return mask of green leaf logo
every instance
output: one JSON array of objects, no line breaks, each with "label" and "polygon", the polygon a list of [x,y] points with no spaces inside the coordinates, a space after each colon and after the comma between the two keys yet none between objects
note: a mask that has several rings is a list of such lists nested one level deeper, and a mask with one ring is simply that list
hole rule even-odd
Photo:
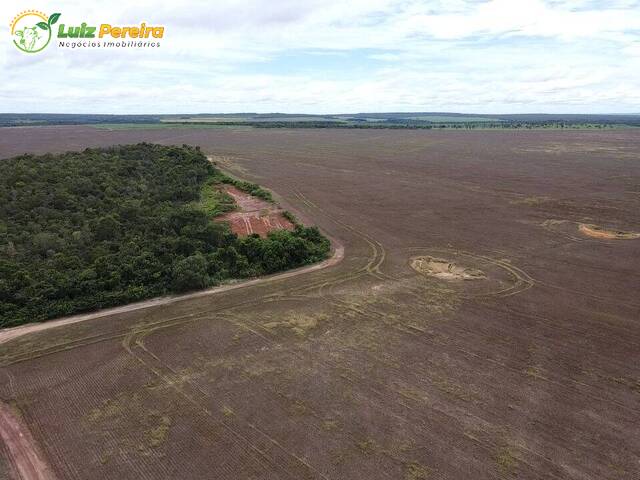
[{"label": "green leaf logo", "polygon": [[58,22],[61,15],[60,13],[54,13],[49,16],[42,12],[34,10],[24,10],[15,16],[10,26],[10,31],[13,38],[14,45],[21,51],[30,54],[40,52],[49,45],[53,37],[53,25]]},{"label": "green leaf logo", "polygon": [[54,13],[49,17],[48,24],[51,25],[55,24],[58,20],[61,14],[59,13]]}]

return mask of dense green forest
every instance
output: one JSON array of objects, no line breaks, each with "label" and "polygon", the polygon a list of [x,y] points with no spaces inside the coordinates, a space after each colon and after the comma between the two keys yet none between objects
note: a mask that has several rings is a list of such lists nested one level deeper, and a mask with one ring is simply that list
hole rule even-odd
[{"label": "dense green forest", "polygon": [[211,165],[197,147],[172,147],[142,144],[38,156],[28,155],[2,160],[0,187],[0,326],[6,327],[139,300],[172,292],[180,292],[203,288],[231,278],[249,277],[304,265],[327,257],[330,242],[314,227],[296,226],[295,231],[272,231],[266,239],[255,236],[239,238],[223,223],[212,221],[211,215],[233,208],[226,197],[218,206],[214,183],[226,181],[269,200],[270,193],[256,185],[229,178]]}]

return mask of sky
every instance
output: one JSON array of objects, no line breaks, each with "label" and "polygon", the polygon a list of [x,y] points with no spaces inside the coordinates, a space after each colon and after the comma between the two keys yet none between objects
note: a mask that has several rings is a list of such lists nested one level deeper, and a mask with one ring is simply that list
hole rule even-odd
[{"label": "sky", "polygon": [[[333,113],[426,111],[476,113],[640,113],[640,1],[548,0],[193,0],[153,1],[20,0],[0,2],[0,113],[227,113],[234,112]],[[65,49],[53,43],[38,54],[24,54],[13,45],[9,24],[14,16],[26,8],[61,14],[59,22],[68,25],[90,24],[137,25],[142,22],[166,27],[159,49]]]}]

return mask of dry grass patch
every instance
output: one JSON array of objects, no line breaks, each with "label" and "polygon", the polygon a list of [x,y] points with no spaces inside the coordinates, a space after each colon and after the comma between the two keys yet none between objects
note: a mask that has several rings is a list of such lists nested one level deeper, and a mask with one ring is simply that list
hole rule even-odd
[{"label": "dry grass patch", "polygon": [[484,272],[477,269],[467,268],[445,259],[428,256],[421,256],[413,258],[411,262],[411,267],[420,273],[437,278],[448,280],[476,280],[486,278]]},{"label": "dry grass patch", "polygon": [[327,319],[327,315],[321,314],[308,314],[292,312],[285,316],[280,320],[265,323],[261,326],[270,331],[281,330],[288,330],[294,333],[298,336],[303,337],[316,328],[320,322]]},{"label": "dry grass patch", "polygon": [[407,464],[405,470],[405,477],[404,475],[405,480],[423,480],[429,478],[429,473],[430,475],[429,469],[417,462],[412,462]]},{"label": "dry grass patch", "polygon": [[500,471],[504,474],[515,474],[518,464],[518,460],[512,452],[509,447],[501,447],[497,452],[495,457],[496,463]]}]

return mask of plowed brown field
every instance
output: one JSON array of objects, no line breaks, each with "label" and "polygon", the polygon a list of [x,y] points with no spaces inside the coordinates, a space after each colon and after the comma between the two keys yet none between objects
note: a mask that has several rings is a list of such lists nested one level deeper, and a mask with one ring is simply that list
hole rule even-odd
[{"label": "plowed brown field", "polygon": [[[32,332],[0,344],[0,400],[16,408],[45,461],[58,479],[429,479],[639,479],[640,466],[640,239],[611,239],[583,235],[581,223],[616,232],[640,232],[640,130],[598,131],[508,131],[286,130],[176,129],[107,131],[84,127],[0,128],[0,156],[143,141],[199,145],[233,173],[274,190],[281,204],[345,245],[344,260],[328,268],[224,291]],[[0,476],[17,475],[10,449],[0,443]]]}]

